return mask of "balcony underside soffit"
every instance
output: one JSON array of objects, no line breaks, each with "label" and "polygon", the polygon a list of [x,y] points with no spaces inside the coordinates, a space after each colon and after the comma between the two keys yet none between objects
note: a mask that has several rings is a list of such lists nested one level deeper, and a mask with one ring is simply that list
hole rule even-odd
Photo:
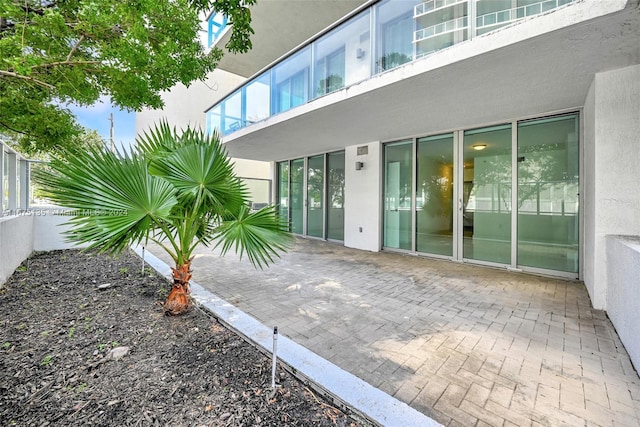
[{"label": "balcony underside soffit", "polygon": [[[624,10],[500,47],[474,56],[473,52],[492,40],[479,38],[403,66],[350,87],[338,91],[238,131],[224,138],[231,156],[261,160],[280,160],[341,149],[345,147],[376,141],[385,141],[473,127],[566,109],[581,108],[596,73],[633,65],[640,64],[640,10],[628,7]],[[466,49],[470,54],[464,59],[455,61],[455,49]]]},{"label": "balcony underside soffit", "polygon": [[[248,53],[236,55],[226,53],[217,67],[221,69],[246,77],[251,76],[300,44],[319,33],[363,4],[368,0],[351,0],[329,1],[305,0],[261,0],[251,9],[252,17],[252,27],[255,33],[252,39],[253,48]],[[224,46],[229,38],[229,32],[218,41],[217,46]]]}]

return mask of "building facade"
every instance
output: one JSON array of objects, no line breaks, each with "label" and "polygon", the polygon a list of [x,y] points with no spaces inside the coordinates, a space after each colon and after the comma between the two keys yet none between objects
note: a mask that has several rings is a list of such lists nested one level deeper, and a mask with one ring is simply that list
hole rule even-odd
[{"label": "building facade", "polygon": [[[269,163],[272,197],[297,235],[343,242],[345,246],[373,251],[390,250],[533,273],[584,280],[595,308],[607,309],[607,235],[640,235],[639,165],[640,159],[640,12],[638,0],[380,0],[374,1],[316,2],[281,1],[258,4],[252,13],[256,35],[253,51],[245,55],[226,55],[216,72],[230,75],[213,96],[201,96],[203,108],[194,114],[210,131],[219,130],[229,152],[233,157]],[[212,15],[206,30],[218,33],[221,46],[226,38]]]}]

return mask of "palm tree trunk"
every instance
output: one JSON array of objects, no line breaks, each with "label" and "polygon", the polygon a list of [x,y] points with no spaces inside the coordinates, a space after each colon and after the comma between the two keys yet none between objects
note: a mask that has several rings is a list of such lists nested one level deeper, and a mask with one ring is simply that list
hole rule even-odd
[{"label": "palm tree trunk", "polygon": [[190,267],[191,263],[191,258],[184,263],[185,264],[176,265],[176,268],[172,268],[173,278],[173,283],[172,288],[164,304],[165,313],[172,315],[180,315],[188,311],[191,305],[189,283],[192,276]]}]

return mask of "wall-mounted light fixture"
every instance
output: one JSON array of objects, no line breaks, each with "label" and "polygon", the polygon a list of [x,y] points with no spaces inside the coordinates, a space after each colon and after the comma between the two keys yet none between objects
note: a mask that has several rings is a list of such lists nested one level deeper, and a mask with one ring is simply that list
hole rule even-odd
[{"label": "wall-mounted light fixture", "polygon": [[363,170],[364,164],[363,162],[355,162],[355,169],[357,170],[361,170],[362,168]]},{"label": "wall-mounted light fixture", "polygon": [[482,144],[482,143],[480,144],[476,144],[472,145],[472,148],[477,151],[480,151],[485,149],[486,147],[487,149],[487,144]]},{"label": "wall-mounted light fixture", "polygon": [[364,57],[365,53],[364,49],[358,48],[356,52],[356,58],[358,59],[362,59]]}]

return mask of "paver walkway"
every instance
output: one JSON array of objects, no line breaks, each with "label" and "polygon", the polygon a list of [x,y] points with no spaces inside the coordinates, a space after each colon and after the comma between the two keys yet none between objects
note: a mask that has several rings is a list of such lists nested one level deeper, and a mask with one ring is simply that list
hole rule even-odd
[{"label": "paver walkway", "polygon": [[[374,253],[346,248],[341,245],[313,240],[298,239],[295,248],[267,270],[255,270],[246,259],[240,262],[233,254],[222,257],[206,248],[201,248],[193,263],[194,280],[266,325],[278,326],[280,332],[319,355],[442,423],[451,426],[640,426],[640,379],[605,312],[593,309],[583,284],[395,253]],[[150,247],[152,253],[170,264],[170,259],[156,248]]]}]

